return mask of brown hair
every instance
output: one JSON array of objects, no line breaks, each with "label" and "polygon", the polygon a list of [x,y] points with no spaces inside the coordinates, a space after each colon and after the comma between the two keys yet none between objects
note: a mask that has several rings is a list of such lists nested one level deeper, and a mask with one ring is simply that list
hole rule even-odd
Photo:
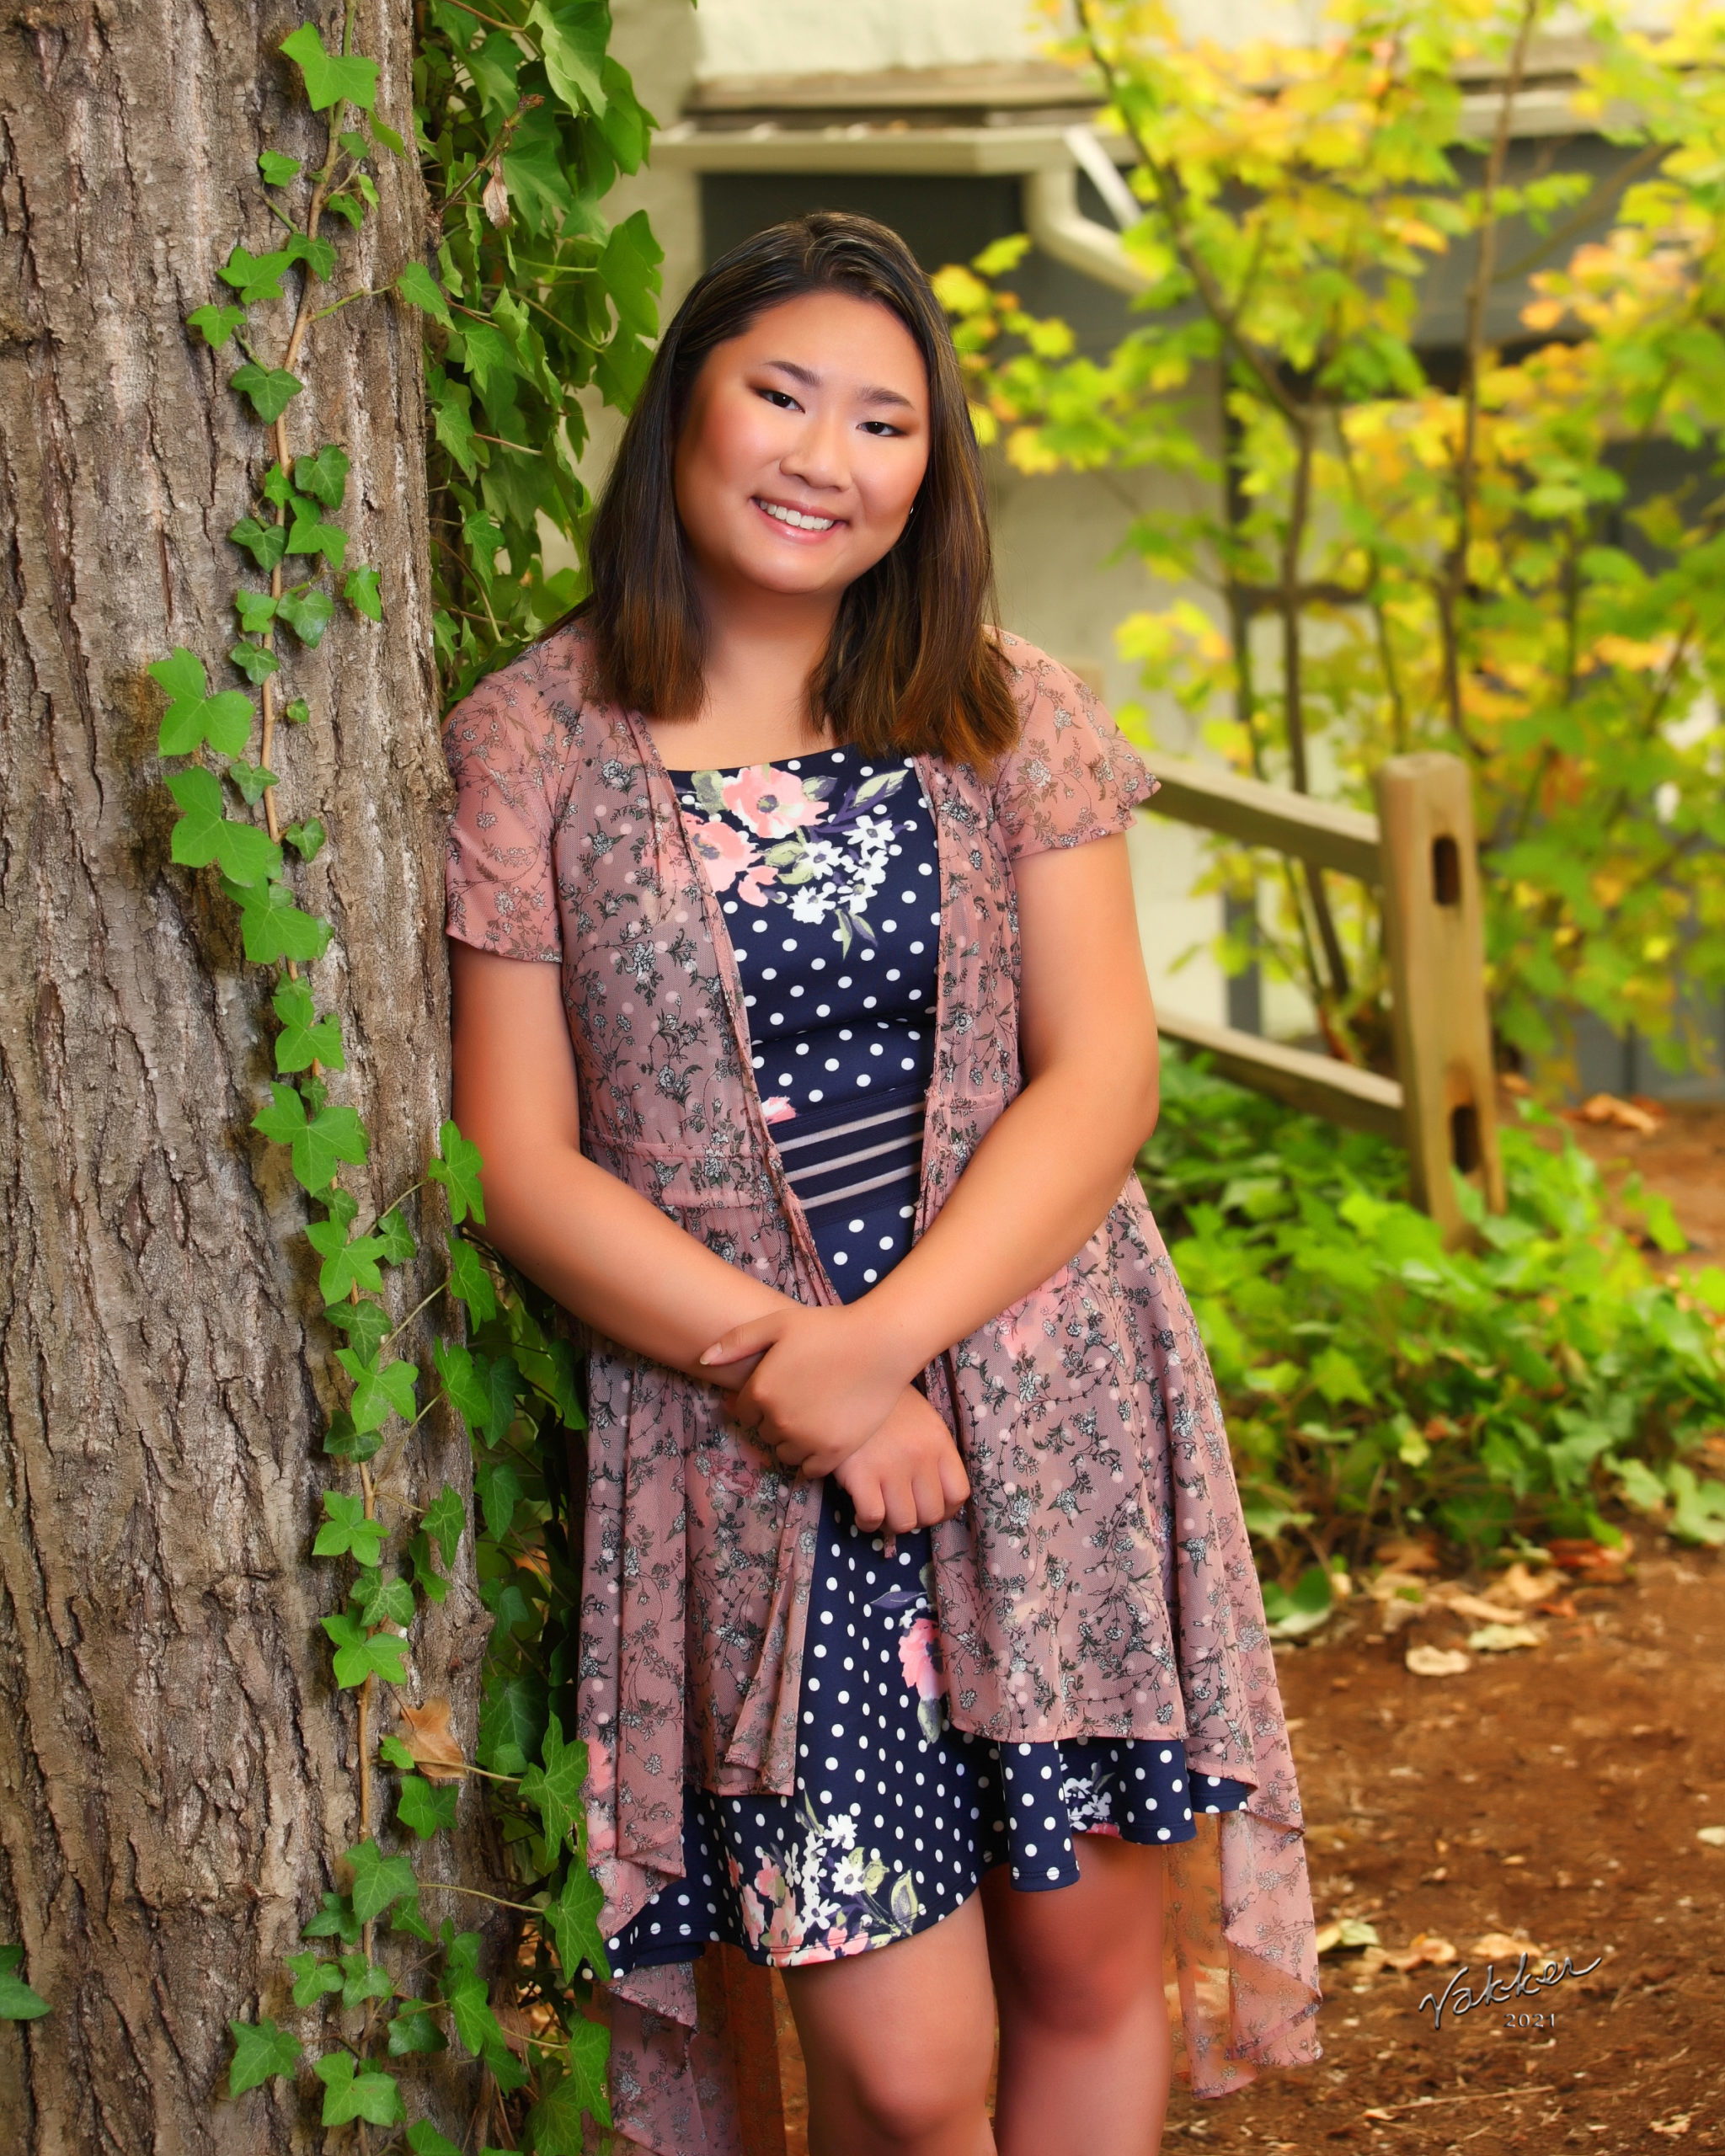
[{"label": "brown hair", "polygon": [[761,312],[804,293],[837,290],[886,307],[911,334],[926,366],[930,402],[929,463],[908,525],[889,552],[845,590],[828,645],[809,683],[812,707],[836,739],[875,754],[926,753],[987,768],[1017,741],[1020,721],[993,635],[993,571],[981,466],[952,337],[927,278],[899,236],[872,219],[819,212],[761,232],[727,253],[695,285],[663,336],[630,419],[592,528],[589,558],[593,595],[583,611],[594,632],[597,691],[626,707],[665,718],[697,711],[702,695],[702,623],[673,489],[676,444],[697,375],[714,347],[741,334]]}]

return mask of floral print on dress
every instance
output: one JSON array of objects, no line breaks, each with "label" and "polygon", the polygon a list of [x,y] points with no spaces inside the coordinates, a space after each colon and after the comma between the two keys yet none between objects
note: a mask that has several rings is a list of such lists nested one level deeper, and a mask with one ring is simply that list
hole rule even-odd
[{"label": "floral print on dress", "polygon": [[[1108,1217],[1062,1272],[929,1367],[927,1392],[963,1449],[975,1499],[933,1534],[937,1609],[953,1726],[1003,1742],[1182,1737],[1191,1771],[1249,1781],[1251,1801],[1167,1854],[1184,2061],[1196,2094],[1214,2095],[1316,2054],[1317,1966],[1295,1775],[1220,1407],[1193,1315],[1136,1178],[1128,1177]],[[457,792],[447,862],[448,932],[478,948],[558,965],[579,1094],[583,1150],[729,1263],[810,1305],[835,1299],[788,1184],[750,1071],[749,1019],[722,912],[649,726],[594,692],[591,631],[578,620],[484,680],[448,718],[444,744]],[[606,1894],[607,1936],[681,1872],[685,1772],[716,1794],[791,1790],[820,1499],[817,1486],[787,1478],[729,1422],[713,1390],[596,1339],[590,1344],[583,1611],[579,1702],[593,1865]],[[916,1230],[922,1233],[1021,1085],[1015,865],[1021,856],[1125,832],[1152,782],[1092,694],[1047,654],[1002,633],[999,652],[1021,716],[1021,739],[990,773],[927,755],[913,760],[939,835],[938,1005]],[[619,2129],[655,2150],[692,2152],[674,2121],[694,2102],[696,1992],[686,1966],[611,1990],[611,2079]]]},{"label": "floral print on dress", "polygon": [[852,1956],[911,1935],[922,1912],[913,1876],[905,1867],[894,1870],[879,1853],[859,1841],[857,1820],[849,1811],[837,1810],[822,1817],[805,1796],[801,1838],[790,1850],[756,1849],[757,1868],[752,1882],[745,1883],[735,1858],[729,1860],[732,1881],[739,1892],[748,1943],[781,1967],[808,1965]]},{"label": "floral print on dress", "polygon": [[876,939],[867,910],[885,881],[896,825],[886,805],[913,775],[905,766],[869,774],[833,801],[837,782],[829,776],[806,776],[778,766],[760,764],[729,773],[716,768],[691,773],[690,787],[708,819],[700,822],[685,814],[690,838],[716,895],[732,890],[750,905],[787,905],[798,922],[814,926],[830,918],[841,954],[848,954],[855,938]]}]

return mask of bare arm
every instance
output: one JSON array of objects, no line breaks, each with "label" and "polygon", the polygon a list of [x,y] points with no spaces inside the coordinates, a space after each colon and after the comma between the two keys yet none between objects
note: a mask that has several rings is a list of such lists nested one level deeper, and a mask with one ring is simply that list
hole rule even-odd
[{"label": "bare arm", "polygon": [[713,1360],[766,1353],[739,1395],[739,1415],[756,1421],[786,1463],[830,1472],[846,1445],[863,1442],[909,1376],[1047,1280],[1083,1246],[1116,1202],[1138,1151],[1156,1119],[1157,1060],[1154,1015],[1142,963],[1124,837],[1030,856],[1017,867],[1022,951],[1021,1044],[1027,1084],[990,1131],[934,1222],[911,1252],[868,1296],[841,1310],[774,1310],[734,1329],[708,1352]]},{"label": "bare arm", "polygon": [[[456,1121],[481,1150],[487,1230],[496,1247],[572,1312],[621,1345],[708,1383],[735,1389],[752,1365],[740,1359],[723,1371],[702,1368],[700,1353],[718,1334],[752,1317],[804,1307],[716,1256],[623,1182],[582,1155],[575,1071],[555,965],[506,959],[451,940],[455,1010],[453,1049]],[[884,1524],[902,1533],[951,1515],[969,1494],[962,1465],[943,1422],[923,1397],[901,1385],[872,1444],[850,1451],[842,1476],[865,1530]]]}]

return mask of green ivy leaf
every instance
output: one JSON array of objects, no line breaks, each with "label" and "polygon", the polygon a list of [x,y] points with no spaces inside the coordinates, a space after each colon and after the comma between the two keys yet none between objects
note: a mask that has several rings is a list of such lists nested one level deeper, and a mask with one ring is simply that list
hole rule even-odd
[{"label": "green ivy leaf", "polygon": [[344,1069],[339,1018],[333,1014],[318,1020],[309,989],[302,980],[286,980],[272,996],[272,1006],[283,1030],[275,1040],[275,1070],[285,1076],[306,1069],[315,1060],[331,1070]]},{"label": "green ivy leaf", "polygon": [[542,1920],[552,1939],[557,1958],[566,1981],[573,1981],[585,1967],[604,1980],[611,1975],[598,1921],[603,1905],[603,1892],[579,1860],[570,1862],[557,1897],[544,1908]]},{"label": "green ivy leaf", "polygon": [[491,1614],[498,1634],[504,1639],[516,1628],[526,1626],[534,1621],[534,1613],[515,1575],[482,1581],[479,1587],[480,1599]]},{"label": "green ivy leaf", "polygon": [[332,1306],[323,1313],[327,1322],[344,1333],[353,1344],[352,1352],[361,1364],[368,1367],[374,1362],[377,1350],[392,1329],[388,1314],[382,1304],[369,1298]]},{"label": "green ivy leaf", "polygon": [[367,2065],[356,2072],[354,2057],[344,2049],[326,2053],[313,2062],[313,2069],[326,2085],[321,2121],[325,2127],[360,2121],[382,2127],[402,2123],[406,2119],[398,2084],[394,2076],[382,2069]]},{"label": "green ivy leaf", "polygon": [[489,1274],[474,1247],[462,1238],[455,1238],[448,1246],[449,1293],[455,1299],[466,1304],[476,1324],[483,1325],[496,1315],[495,1289]]},{"label": "green ivy leaf", "polygon": [[243,752],[255,718],[254,706],[243,692],[229,690],[211,696],[204,664],[185,647],[176,647],[169,659],[152,663],[146,670],[170,698],[161,723],[157,750],[163,755],[189,755],[206,743],[222,755],[232,755]]},{"label": "green ivy leaf", "polygon": [[437,1342],[433,1354],[450,1401],[471,1427],[483,1433],[488,1444],[495,1444],[506,1432],[514,1417],[518,1375],[513,1359],[506,1356],[491,1359],[457,1343]]},{"label": "green ivy leaf", "polygon": [[435,318],[446,329],[453,326],[446,296],[427,268],[422,263],[410,262],[398,273],[395,287],[403,298]]},{"label": "green ivy leaf", "polygon": [[509,1529],[515,1507],[524,1493],[524,1486],[512,1465],[506,1460],[476,1460],[474,1470],[474,1487],[482,1508],[487,1533],[494,1540],[500,1540]]},{"label": "green ivy leaf", "polygon": [[302,170],[302,161],[278,152],[266,151],[260,154],[257,161],[259,168],[266,184],[277,187],[286,186]]},{"label": "green ivy leaf", "polygon": [[296,515],[291,526],[286,551],[288,556],[323,556],[337,572],[342,568],[349,535],[340,527],[323,522],[314,507]]},{"label": "green ivy leaf", "polygon": [[432,1559],[430,1539],[423,1531],[414,1534],[409,1544],[407,1555],[413,1567],[415,1585],[434,1604],[441,1604],[448,1595],[450,1582],[438,1573]]},{"label": "green ivy leaf", "polygon": [[[248,515],[229,530],[229,539],[250,552],[260,568],[268,574],[278,567],[284,557],[286,542],[286,527],[279,524],[265,524]],[[249,630],[259,629],[275,616],[277,602],[272,598],[267,600],[269,611],[263,620],[246,619],[242,606],[243,625]],[[263,600],[264,595],[244,594],[243,598],[255,601]],[[236,594],[236,605],[241,605],[242,595]]]},{"label": "green ivy leaf", "polygon": [[415,1364],[400,1358],[375,1369],[367,1366],[353,1349],[337,1349],[336,1359],[355,1380],[355,1389],[349,1405],[357,1430],[362,1433],[380,1428],[393,1412],[411,1421],[414,1412],[414,1385],[418,1374]]},{"label": "green ivy leaf", "polygon": [[463,1137],[453,1120],[445,1120],[439,1131],[440,1157],[428,1164],[428,1179],[443,1185],[447,1191],[451,1219],[459,1226],[470,1213],[481,1225],[485,1220],[481,1181],[483,1157],[478,1146]]},{"label": "green ivy leaf", "polygon": [[303,1188],[316,1195],[331,1182],[340,1163],[360,1165],[366,1160],[370,1139],[360,1118],[350,1107],[325,1104],[308,1117],[304,1097],[293,1086],[271,1081],[272,1103],[255,1115],[252,1126],[270,1139],[290,1145],[294,1174]]},{"label": "green ivy leaf", "polygon": [[286,722],[297,725],[308,724],[310,717],[309,707],[304,698],[295,698],[284,707],[282,716]]},{"label": "green ivy leaf", "polygon": [[221,279],[236,290],[243,307],[282,299],[280,279],[291,265],[295,256],[287,248],[256,257],[243,245],[235,246],[227,263],[217,273]]},{"label": "green ivy leaf", "polygon": [[406,146],[402,136],[373,114],[368,117],[368,125],[374,138],[394,156],[400,157],[406,154]]},{"label": "green ivy leaf", "polygon": [[355,1606],[362,1623],[371,1629],[387,1624],[405,1628],[412,1623],[416,1609],[411,1582],[398,1575],[386,1574],[378,1567],[364,1566],[349,1592],[349,1598]]},{"label": "green ivy leaf", "polygon": [[384,1262],[395,1266],[405,1265],[415,1255],[417,1246],[398,1209],[393,1208],[376,1223],[376,1231],[382,1242],[382,1255]]},{"label": "green ivy leaf", "polygon": [[326,210],[340,216],[354,228],[357,229],[362,225],[365,214],[363,205],[354,196],[344,192],[339,192],[328,197],[324,205]]},{"label": "green ivy leaf", "polygon": [[322,1619],[322,1626],[337,1650],[333,1658],[334,1673],[339,1689],[358,1689],[373,1674],[394,1685],[406,1684],[405,1641],[390,1630],[367,1633],[355,1618],[344,1612]]},{"label": "green ivy leaf", "polygon": [[271,425],[304,386],[289,370],[263,367],[254,361],[248,361],[230,377],[230,386],[247,398],[261,424]]},{"label": "green ivy leaf", "polygon": [[[233,603],[243,632],[248,634],[259,634],[268,629],[276,613],[276,601],[270,595],[241,587],[233,593]],[[259,526],[258,530],[261,531],[265,528]]]},{"label": "green ivy leaf", "polygon": [[537,2156],[580,2156],[586,2145],[584,2112],[607,2127],[611,2122],[606,2073],[608,2048],[607,2031],[601,2026],[579,2018],[571,2024],[567,2057],[569,2070],[563,2078],[548,2087],[542,2075],[542,2094],[528,2115],[527,2132]]},{"label": "green ivy leaf", "polygon": [[259,645],[242,640],[231,648],[227,654],[230,660],[256,686],[276,672],[280,663],[275,653]]},{"label": "green ivy leaf", "polygon": [[378,207],[379,198],[376,187],[367,173],[361,170],[355,173],[350,184],[355,191],[371,208]]},{"label": "green ivy leaf", "polygon": [[[433,370],[427,375],[431,391],[433,429],[435,437],[470,482],[477,476],[479,466],[474,446],[475,431],[471,414],[471,393],[464,383],[441,376],[441,370]],[[433,382],[432,375],[441,377]]]},{"label": "green ivy leaf", "polygon": [[[394,2057],[439,2052],[447,2048],[446,2040],[422,2003],[405,2004],[389,2023],[387,2040],[388,2056]],[[408,2129],[408,2143],[418,2156],[424,2156],[424,2152],[448,2150],[450,2156],[460,2156],[460,2151],[422,2121]]]},{"label": "green ivy leaf", "polygon": [[366,1517],[363,1499],[339,1491],[326,1490],[322,1499],[327,1523],[320,1529],[313,1545],[312,1556],[322,1557],[352,1554],[360,1566],[377,1566],[387,1531],[382,1522]]},{"label": "green ivy leaf", "polygon": [[286,1967],[295,1978],[292,1995],[296,2007],[307,2008],[326,1995],[340,1993],[344,1985],[340,1965],[312,1950],[284,1957]]},{"label": "green ivy leaf", "polygon": [[490,2063],[510,2056],[502,2029],[491,2007],[486,1980],[468,1968],[445,1971],[440,1986],[443,1999],[450,2009],[457,2039],[470,2053]]},{"label": "green ivy leaf", "polygon": [[479,1764],[497,1773],[520,1775],[527,1769],[530,1755],[537,1750],[546,1726],[547,1693],[543,1681],[529,1670],[503,1678],[489,1686],[482,1702],[478,1729]]},{"label": "green ivy leaf", "polygon": [[393,1998],[395,1991],[394,1979],[386,1967],[370,1961],[363,1953],[344,1955],[341,1962],[343,2008],[350,2009],[371,1999]]},{"label": "green ivy leaf", "polygon": [[412,1860],[403,1852],[386,1858],[373,1838],[344,1852],[344,1860],[354,1870],[352,1901],[355,1915],[363,1923],[376,1921],[399,1897],[414,1895],[417,1890]]},{"label": "green ivy leaf", "polygon": [[293,468],[294,484],[330,510],[339,510],[343,503],[351,460],[339,445],[326,444],[315,452],[296,457]]},{"label": "green ivy leaf", "polygon": [[549,4],[549,0],[535,0],[526,16],[528,26],[537,33],[542,59],[553,90],[563,103],[578,112],[584,107],[597,119],[604,117],[607,101],[602,82],[602,70],[610,29],[609,9],[592,0],[563,0],[563,5]]},{"label": "green ivy leaf", "polygon": [[362,56],[328,54],[317,28],[308,23],[285,40],[280,50],[301,70],[308,102],[313,111],[321,111],[344,99],[368,114],[375,102],[379,63]]},{"label": "green ivy leaf", "polygon": [[[462,2156],[457,2147],[427,2121],[419,2121],[408,2129],[407,2142],[414,2156]],[[391,2035],[393,2048],[393,2025]]]},{"label": "green ivy leaf", "polygon": [[235,2047],[229,2068],[229,2091],[235,2097],[275,2076],[291,2076],[303,2047],[296,2036],[280,2029],[272,2019],[264,2019],[254,2025],[233,2020],[228,2025]]},{"label": "green ivy leaf", "polygon": [[24,1961],[24,1947],[14,1941],[0,1947],[0,2020],[24,2021],[40,2018],[51,2011],[49,2003],[40,1996],[18,1972]]},{"label": "green ivy leaf", "polygon": [[421,1517],[423,1530],[437,1542],[446,1568],[452,1566],[467,1519],[460,1494],[447,1482]]},{"label": "green ivy leaf", "polygon": [[454,1783],[435,1786],[419,1775],[410,1775],[403,1780],[398,1803],[398,1819],[424,1841],[442,1829],[451,1829],[455,1827],[459,1787]]},{"label": "green ivy leaf", "polygon": [[325,1433],[323,1449],[328,1456],[344,1460],[360,1461],[371,1460],[381,1448],[382,1441],[380,1433],[356,1433],[351,1416],[344,1407],[333,1413]]},{"label": "green ivy leaf", "polygon": [[211,349],[220,350],[245,319],[244,307],[222,307],[211,304],[199,307],[186,318],[189,326],[197,329]]},{"label": "green ivy leaf", "polygon": [[614,227],[607,239],[596,270],[617,310],[621,327],[644,339],[654,336],[659,328],[657,296],[660,287],[663,251],[653,234],[646,214],[638,211]]},{"label": "green ivy leaf", "polygon": [[522,1777],[520,1792],[521,1801],[539,1810],[547,1845],[554,1850],[565,1845],[578,1846],[578,1829],[581,1817],[581,1790],[587,1774],[588,1755],[585,1742],[564,1743],[558,1716],[549,1715],[542,1748],[542,1764],[529,1765]]},{"label": "green ivy leaf", "polygon": [[374,567],[366,566],[356,568],[349,574],[344,584],[344,596],[356,612],[377,623],[382,621],[379,571]]},{"label": "green ivy leaf", "polygon": [[362,1936],[362,1924],[354,1913],[350,1897],[327,1891],[322,1896],[319,1913],[302,1927],[302,1937],[334,1937],[350,1945],[356,1945]]},{"label": "green ivy leaf", "polygon": [[326,841],[327,831],[320,819],[309,818],[287,825],[282,832],[283,841],[293,846],[306,862],[314,860]]},{"label": "green ivy leaf", "polygon": [[381,1740],[379,1748],[380,1755],[386,1764],[407,1772],[416,1771],[417,1762],[411,1750],[402,1740],[393,1736],[386,1736]]},{"label": "green ivy leaf", "polygon": [[252,887],[280,870],[280,850],[261,828],[225,817],[220,781],[202,766],[169,774],[165,784],[182,812],[173,829],[169,853],[175,862],[195,868],[217,862],[227,878],[238,886]]},{"label": "green ivy leaf", "polygon": [[334,244],[326,238],[296,232],[290,241],[286,250],[291,260],[305,263],[313,280],[323,281],[328,279],[335,266],[336,253]]},{"label": "green ivy leaf", "polygon": [[327,593],[314,586],[296,592],[285,593],[278,605],[279,616],[289,625],[307,648],[314,648],[320,643],[334,611],[334,602]]},{"label": "green ivy leaf", "polygon": [[333,924],[300,908],[284,883],[273,878],[268,882],[245,888],[231,878],[223,883],[228,895],[240,906],[243,951],[254,963],[270,963],[290,958],[307,964],[323,957],[333,934]]},{"label": "green ivy leaf", "polygon": [[327,1221],[309,1223],[306,1236],[324,1262],[320,1268],[319,1290],[327,1304],[345,1299],[353,1286],[371,1292],[381,1291],[382,1284],[377,1262],[383,1250],[381,1238],[366,1236],[350,1238],[347,1231],[339,1222]]},{"label": "green ivy leaf", "polygon": [[278,776],[263,766],[240,759],[230,761],[227,774],[248,806],[255,806],[267,789],[280,783]]}]

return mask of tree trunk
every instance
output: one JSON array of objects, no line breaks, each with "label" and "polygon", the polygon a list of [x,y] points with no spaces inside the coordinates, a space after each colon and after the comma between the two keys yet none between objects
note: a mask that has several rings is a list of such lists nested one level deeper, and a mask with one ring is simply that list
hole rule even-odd
[{"label": "tree trunk", "polygon": [[[232,244],[278,245],[254,161],[266,147],[321,162],[325,139],[277,49],[298,14],[225,0],[9,0],[0,35],[0,1391],[6,1433],[0,1525],[0,1940],[20,1940],[47,2018],[0,2028],[0,2140],[33,2156],[289,2149],[318,2141],[307,2078],[226,2098],[227,2020],[266,2013],[302,2030],[278,1966],[359,1830],[354,1694],[335,1695],[318,1620],[344,1591],[341,1568],[309,1560],[321,1490],[345,1478],[320,1452],[332,1366],[299,1192],[249,1125],[270,1070],[264,972],[245,965],[215,873],[169,863],[170,809],[152,751],[162,700],[144,668],[184,643],[232,688],[231,590],[249,565],[223,535],[250,507],[272,445],[227,383],[238,352],[213,355],[184,325],[189,310],[228,295],[215,277]],[[339,611],[319,651],[285,653],[281,693],[310,700],[312,724],[279,730],[273,757],[287,815],[321,814],[331,843],[297,881],[303,903],[336,922],[337,943],[310,974],[319,1008],[344,1015],[350,1069],[330,1085],[371,1127],[370,1167],[346,1174],[366,1212],[415,1182],[447,1094],[440,830],[444,792],[430,662],[418,318],[380,298],[318,324],[286,419],[294,454],[334,440],[350,451],[350,558],[382,570],[384,626]],[[340,261],[329,295],[387,283],[421,248],[425,208],[412,156],[379,170],[382,205],[359,237],[334,227]],[[415,1631],[417,1681],[471,1713],[485,1616],[461,1585]],[[382,62],[377,113],[411,141],[412,19],[407,0],[365,0],[354,46]],[[437,1417],[414,1440],[415,1493],[469,1482],[465,1438]],[[253,309],[259,358],[280,363],[289,309]]]}]

